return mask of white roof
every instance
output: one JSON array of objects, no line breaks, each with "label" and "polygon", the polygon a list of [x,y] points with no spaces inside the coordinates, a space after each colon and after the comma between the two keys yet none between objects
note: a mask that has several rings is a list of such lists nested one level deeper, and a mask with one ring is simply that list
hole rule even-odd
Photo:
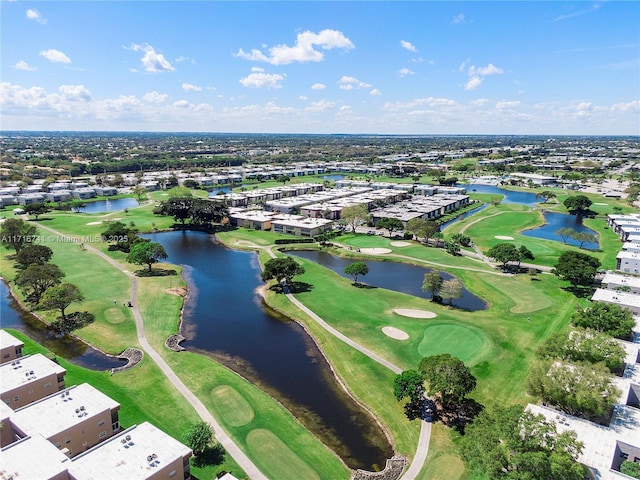
[{"label": "white roof", "polygon": [[65,471],[68,467],[70,462],[67,456],[52,444],[39,435],[35,435],[11,444],[3,448],[0,454],[0,461],[3,473],[14,476],[8,478],[23,479],[47,479],[55,477]]},{"label": "white roof", "polygon": [[622,307],[628,306],[637,308],[640,307],[640,295],[612,290],[598,288],[595,291],[591,299],[593,301],[599,301],[616,304]]},{"label": "white roof", "polygon": [[14,346],[24,346],[24,342],[23,342],[4,330],[0,330],[0,347],[2,349]]},{"label": "white roof", "polygon": [[602,280],[602,284],[627,285],[630,287],[640,288],[640,278],[638,277],[613,273],[607,273]]},{"label": "white roof", "polygon": [[132,427],[111,438],[74,458],[69,466],[69,472],[76,478],[81,478],[85,480],[129,480],[146,479],[153,474],[160,468],[174,461],[192,455],[189,448],[149,423],[147,422]]},{"label": "white roof", "polygon": [[334,222],[331,220],[319,218],[304,218],[304,217],[300,219],[275,219],[272,221],[272,225],[276,224],[294,227],[307,228],[311,229],[327,225]]},{"label": "white roof", "polygon": [[47,438],[64,431],[78,424],[83,423],[101,413],[119,408],[119,403],[115,401],[90,385],[85,383],[80,385],[71,387],[61,392],[57,392],[31,404],[18,409],[12,417],[27,432],[32,434],[37,432]]},{"label": "white roof", "polygon": [[65,369],[56,363],[48,359],[43,354],[34,354],[0,365],[0,377],[2,381],[0,385],[0,390],[2,393],[11,391],[22,385],[28,384],[39,378],[51,375],[55,375],[65,373]]}]

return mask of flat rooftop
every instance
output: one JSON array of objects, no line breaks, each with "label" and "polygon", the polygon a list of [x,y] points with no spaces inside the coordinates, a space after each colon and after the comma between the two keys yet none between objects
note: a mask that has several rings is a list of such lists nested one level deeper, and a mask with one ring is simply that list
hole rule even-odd
[{"label": "flat rooftop", "polygon": [[132,427],[111,438],[74,458],[69,466],[69,471],[75,478],[109,480],[140,480],[145,479],[171,462],[188,456],[192,453],[189,448],[149,423],[146,422]]},{"label": "flat rooftop", "polygon": [[631,288],[640,288],[640,278],[635,276],[619,274],[615,273],[607,273],[602,280],[602,284],[625,285],[629,286]]},{"label": "flat rooftop", "polygon": [[70,459],[49,441],[38,435],[33,435],[25,438],[4,447],[0,453],[0,458],[3,472],[11,478],[28,480],[33,479],[47,479],[55,477],[66,471],[70,463]]},{"label": "flat rooftop", "polygon": [[24,342],[23,342],[4,330],[0,330],[0,348],[3,349],[8,348],[14,346],[24,346]]},{"label": "flat rooftop", "polygon": [[50,360],[41,354],[34,354],[0,365],[0,376],[2,380],[0,387],[2,393],[14,390],[16,388],[30,383],[39,378],[66,373],[65,369],[56,363]]},{"label": "flat rooftop", "polygon": [[68,429],[76,425],[84,422],[102,412],[114,410],[120,408],[118,403],[90,385],[84,383],[56,393],[16,410],[12,418],[28,433],[39,433],[46,438]]}]

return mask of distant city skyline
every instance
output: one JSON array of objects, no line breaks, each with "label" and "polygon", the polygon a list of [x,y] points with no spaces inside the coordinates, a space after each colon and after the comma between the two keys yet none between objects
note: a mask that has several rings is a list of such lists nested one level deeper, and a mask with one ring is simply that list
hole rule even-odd
[{"label": "distant city skyline", "polygon": [[270,1],[248,2],[135,1],[37,2],[0,0],[1,54],[0,127],[4,130],[33,130],[367,134],[448,135],[464,134],[553,135],[640,135],[640,9],[635,1],[372,2],[350,1]]}]

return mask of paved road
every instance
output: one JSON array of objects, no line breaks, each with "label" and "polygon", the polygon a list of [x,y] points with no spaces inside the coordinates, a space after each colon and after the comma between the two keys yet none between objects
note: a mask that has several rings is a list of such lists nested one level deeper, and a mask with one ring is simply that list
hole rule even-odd
[{"label": "paved road", "polygon": [[[133,306],[132,311],[134,316],[138,341],[141,346],[183,397],[192,405],[202,420],[211,425],[215,432],[215,436],[224,448],[252,480],[269,480],[242,451],[224,431],[220,425],[210,413],[201,401],[191,392],[154,348],[150,345],[146,338],[143,319],[138,307],[137,295],[138,279],[134,274],[127,270],[123,269],[122,265],[99,250],[85,244],[86,249],[99,256],[129,277],[132,286],[131,299]],[[66,239],[74,238],[38,223],[38,226]]]}]

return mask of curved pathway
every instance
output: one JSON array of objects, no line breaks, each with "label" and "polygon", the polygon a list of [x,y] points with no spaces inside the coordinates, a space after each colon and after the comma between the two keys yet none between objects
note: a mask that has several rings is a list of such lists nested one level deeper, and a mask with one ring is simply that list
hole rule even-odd
[{"label": "curved pathway", "polygon": [[[371,359],[389,369],[396,374],[400,374],[403,370],[401,368],[383,358],[374,352],[346,336],[330,325],[296,298],[290,293],[286,293],[286,297],[301,310],[311,317],[315,322],[328,332],[351,347],[359,351]],[[429,445],[431,433],[431,423],[422,420],[418,443],[412,463],[405,473],[400,478],[400,480],[415,480],[423,466],[428,454]],[[272,258],[277,258],[271,247],[261,247],[257,245],[250,245],[254,248],[265,249]]]},{"label": "curved pathway", "polygon": [[[134,274],[122,267],[119,263],[95,248],[85,244],[85,248],[103,259],[129,277],[132,286],[131,297],[133,306],[132,311],[135,319],[137,338],[140,345],[178,391],[194,408],[202,420],[211,425],[219,442],[251,479],[256,480],[269,480],[242,451],[226,433],[200,400],[190,391],[156,350],[151,346],[146,338],[144,327],[144,321],[137,305],[137,295],[138,279]],[[66,235],[51,228],[38,224],[42,228],[65,239],[73,239],[74,237]]]}]

